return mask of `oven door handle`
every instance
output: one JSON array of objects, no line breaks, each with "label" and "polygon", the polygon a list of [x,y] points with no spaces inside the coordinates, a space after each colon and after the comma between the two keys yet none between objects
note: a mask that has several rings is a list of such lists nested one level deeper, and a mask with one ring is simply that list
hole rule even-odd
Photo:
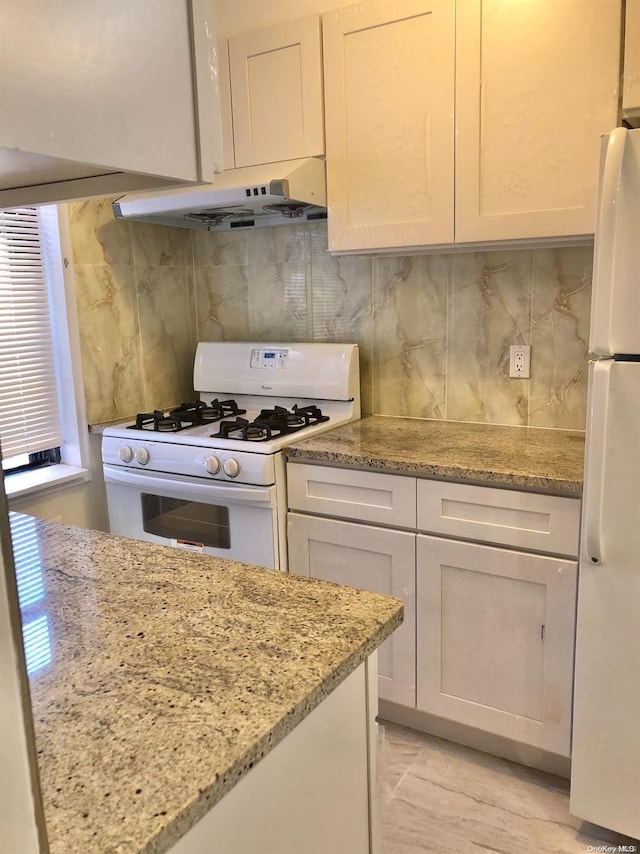
[{"label": "oven door handle", "polygon": [[103,469],[105,482],[132,486],[139,489],[161,490],[170,496],[187,500],[203,500],[206,504],[221,501],[238,504],[254,504],[275,506],[275,486],[242,486],[235,484],[221,484],[215,481],[200,483],[191,479],[176,478],[125,469],[116,466],[104,465]]}]

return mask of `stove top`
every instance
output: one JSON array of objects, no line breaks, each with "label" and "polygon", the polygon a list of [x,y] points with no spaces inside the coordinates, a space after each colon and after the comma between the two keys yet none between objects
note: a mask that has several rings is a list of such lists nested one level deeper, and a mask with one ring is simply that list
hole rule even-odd
[{"label": "stove top", "polygon": [[166,411],[158,410],[138,414],[133,422],[104,428],[103,437],[117,438],[131,446],[141,443],[158,443],[261,454],[271,454],[282,449],[294,439],[307,438],[353,419],[352,402],[338,401],[293,400],[281,398],[238,396],[234,399],[211,398],[207,396],[201,401],[186,403]]},{"label": "stove top", "polygon": [[234,399],[220,401],[216,398],[209,403],[201,400],[183,404],[168,411],[155,410],[149,413],[138,413],[134,423],[124,429],[153,433],[175,433],[215,424],[219,430],[209,434],[211,439],[221,439],[234,441],[265,442],[295,433],[308,427],[327,422],[331,419],[315,404],[293,404],[290,408],[279,405],[262,409],[246,418],[241,417],[247,414],[247,409],[239,406]]}]

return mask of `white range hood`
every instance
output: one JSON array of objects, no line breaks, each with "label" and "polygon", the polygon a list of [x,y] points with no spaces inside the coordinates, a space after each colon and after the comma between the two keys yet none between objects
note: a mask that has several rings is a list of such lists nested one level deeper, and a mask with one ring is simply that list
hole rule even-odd
[{"label": "white range hood", "polygon": [[292,224],[306,220],[326,218],[326,182],[324,161],[317,158],[295,160],[229,170],[216,175],[213,184],[197,187],[126,195],[112,203],[115,217],[188,228],[216,230]]}]

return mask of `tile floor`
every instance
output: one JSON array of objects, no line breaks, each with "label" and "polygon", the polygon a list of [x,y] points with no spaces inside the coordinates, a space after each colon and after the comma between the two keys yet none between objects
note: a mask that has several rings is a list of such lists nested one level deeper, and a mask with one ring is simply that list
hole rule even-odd
[{"label": "tile floor", "polygon": [[634,844],[634,840],[617,836],[597,826],[584,823],[569,815],[569,781],[381,721],[379,745],[379,789],[381,854],[470,854],[489,851],[504,854],[586,854],[591,846]]}]

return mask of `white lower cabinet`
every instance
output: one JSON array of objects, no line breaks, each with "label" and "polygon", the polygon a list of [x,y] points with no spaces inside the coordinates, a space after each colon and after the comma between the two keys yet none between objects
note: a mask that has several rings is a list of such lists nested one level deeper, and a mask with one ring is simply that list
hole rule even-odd
[{"label": "white lower cabinet", "polygon": [[417,707],[423,711],[564,756],[570,756],[570,736],[577,565],[574,561],[428,536],[417,535]]},{"label": "white lower cabinet", "polygon": [[396,596],[404,601],[404,622],[378,650],[378,678],[380,698],[413,707],[416,701],[415,684],[415,534],[331,519],[288,513],[289,570],[293,573]]},{"label": "white lower cabinet", "polygon": [[380,850],[377,841],[376,798],[377,702],[370,689],[370,678],[375,675],[375,653],[354,671],[260,761],[170,849],[170,854],[325,854],[371,854]]},{"label": "white lower cabinet", "polygon": [[[379,650],[379,699],[425,713],[420,723],[428,730],[438,718],[457,727],[462,741],[470,729],[500,737],[503,745],[524,745],[562,757],[570,757],[572,695],[580,499],[328,466],[288,463],[290,572],[398,596],[405,603],[404,623]],[[394,706],[385,711],[392,716],[403,711]],[[522,755],[518,746],[513,759]]]}]

